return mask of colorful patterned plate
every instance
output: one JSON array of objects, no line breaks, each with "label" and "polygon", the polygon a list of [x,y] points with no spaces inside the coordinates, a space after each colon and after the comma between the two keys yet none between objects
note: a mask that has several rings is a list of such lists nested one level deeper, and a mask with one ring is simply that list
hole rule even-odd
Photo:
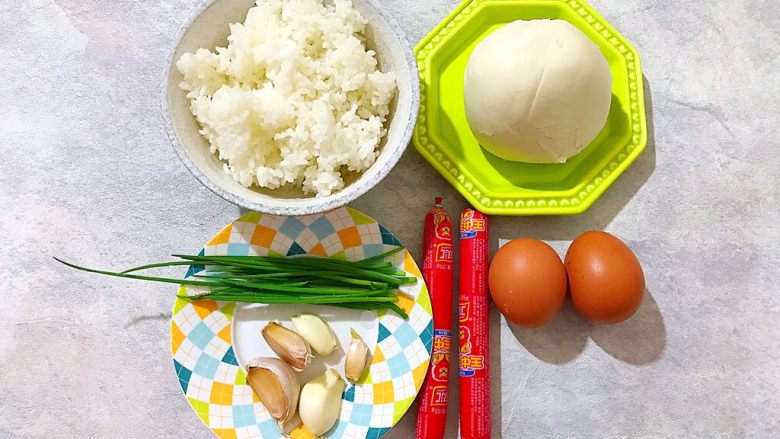
[{"label": "colorful patterned plate", "polygon": [[[369,313],[328,307],[245,305],[203,300],[177,299],[174,305],[171,328],[171,344],[175,370],[186,397],[201,420],[220,438],[280,438],[281,432],[245,381],[244,363],[253,356],[265,354],[265,344],[258,330],[269,320],[289,321],[289,317],[303,310],[313,310],[330,318],[345,350],[349,327],[355,327],[373,347],[373,360],[368,374],[356,385],[348,385],[343,397],[340,419],[325,437],[334,438],[380,438],[397,422],[410,406],[421,386],[429,363],[432,340],[432,314],[429,295],[417,266],[408,251],[395,256],[396,265],[419,279],[418,284],[403,288],[400,303],[410,319],[404,320],[392,312]],[[268,255],[289,256],[308,254],[356,260],[379,254],[401,244],[395,236],[371,218],[351,208],[341,208],[327,213],[300,217],[286,217],[248,213],[224,228],[207,243],[201,254],[210,255]],[[343,351],[321,359],[316,359],[301,377],[302,381],[326,367],[338,368],[343,361]],[[294,438],[312,437],[300,426],[291,432]],[[375,334],[369,340],[365,334]],[[185,276],[195,274],[191,269]],[[180,292],[188,293],[183,286]]]}]

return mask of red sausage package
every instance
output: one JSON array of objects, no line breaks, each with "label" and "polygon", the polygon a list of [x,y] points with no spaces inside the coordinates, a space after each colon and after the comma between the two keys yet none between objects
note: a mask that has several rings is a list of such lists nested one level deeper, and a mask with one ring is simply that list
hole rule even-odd
[{"label": "red sausage package", "polygon": [[453,281],[453,230],[451,218],[442,207],[442,199],[437,197],[434,206],[425,218],[424,229],[424,250],[423,276],[431,295],[434,325],[434,334],[432,355],[418,412],[416,435],[418,439],[440,439],[444,437],[449,391],[450,359],[452,319]]},{"label": "red sausage package", "polygon": [[489,367],[489,298],[487,285],[489,240],[487,215],[470,208],[463,210],[460,220],[459,287],[459,367],[460,399],[460,421],[461,439],[488,439],[491,434]]}]

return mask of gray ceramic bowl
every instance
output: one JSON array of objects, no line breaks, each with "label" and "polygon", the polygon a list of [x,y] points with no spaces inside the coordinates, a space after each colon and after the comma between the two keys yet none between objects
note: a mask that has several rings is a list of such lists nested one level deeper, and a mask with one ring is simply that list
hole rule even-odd
[{"label": "gray ceramic bowl", "polygon": [[391,71],[396,74],[398,89],[388,121],[387,134],[383,139],[380,155],[374,164],[362,174],[346,179],[348,183],[344,190],[327,197],[307,197],[299,189],[287,188],[269,190],[244,188],[222,171],[222,163],[209,150],[207,141],[198,132],[199,126],[189,109],[189,101],[184,90],[178,88],[182,78],[174,64],[185,52],[192,52],[202,47],[212,49],[226,45],[229,23],[244,21],[247,12],[256,0],[207,0],[196,7],[178,33],[176,46],[168,61],[164,80],[163,113],[168,135],[178,155],[193,175],[208,188],[225,199],[250,210],[282,215],[304,215],[330,210],[347,204],[376,186],[397,163],[410,141],[419,107],[419,77],[412,49],[396,22],[382,13],[374,0],[352,0],[354,6],[368,22],[366,35],[368,48],[375,50],[382,71]]}]

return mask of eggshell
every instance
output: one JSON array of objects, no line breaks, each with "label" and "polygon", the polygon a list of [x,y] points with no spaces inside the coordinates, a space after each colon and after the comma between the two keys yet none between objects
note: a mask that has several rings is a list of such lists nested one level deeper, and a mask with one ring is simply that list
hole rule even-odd
[{"label": "eggshell", "polygon": [[543,326],[551,320],[559,310],[566,296],[567,278],[563,263],[555,250],[542,241],[528,238],[519,238],[506,243],[496,254],[491,263],[488,279],[491,297],[499,310],[510,322],[529,328]]},{"label": "eggshell", "polygon": [[642,302],[645,286],[644,274],[640,263],[630,248],[613,235],[600,231],[590,231],[581,235],[574,240],[565,257],[565,267],[568,277],[570,291],[574,308],[587,319],[599,323],[616,323],[626,320],[636,312]]}]

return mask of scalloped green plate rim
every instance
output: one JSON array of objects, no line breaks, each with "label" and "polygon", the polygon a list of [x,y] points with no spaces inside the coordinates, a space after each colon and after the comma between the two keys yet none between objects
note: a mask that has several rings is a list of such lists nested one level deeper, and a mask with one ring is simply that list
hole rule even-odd
[{"label": "scalloped green plate rim", "polygon": [[[582,213],[634,162],[647,145],[647,128],[640,60],[635,50],[622,35],[585,2],[578,0],[465,0],[457,7],[427,36],[416,46],[415,53],[421,80],[421,103],[413,143],[422,156],[476,208],[485,213],[497,215],[566,215]],[[612,107],[605,127],[596,139],[582,152],[563,164],[533,164],[503,161],[484,150],[471,133],[464,114],[462,80],[466,63],[475,45],[496,28],[515,19],[563,18],[582,31],[599,46],[609,63],[613,78]]]}]

